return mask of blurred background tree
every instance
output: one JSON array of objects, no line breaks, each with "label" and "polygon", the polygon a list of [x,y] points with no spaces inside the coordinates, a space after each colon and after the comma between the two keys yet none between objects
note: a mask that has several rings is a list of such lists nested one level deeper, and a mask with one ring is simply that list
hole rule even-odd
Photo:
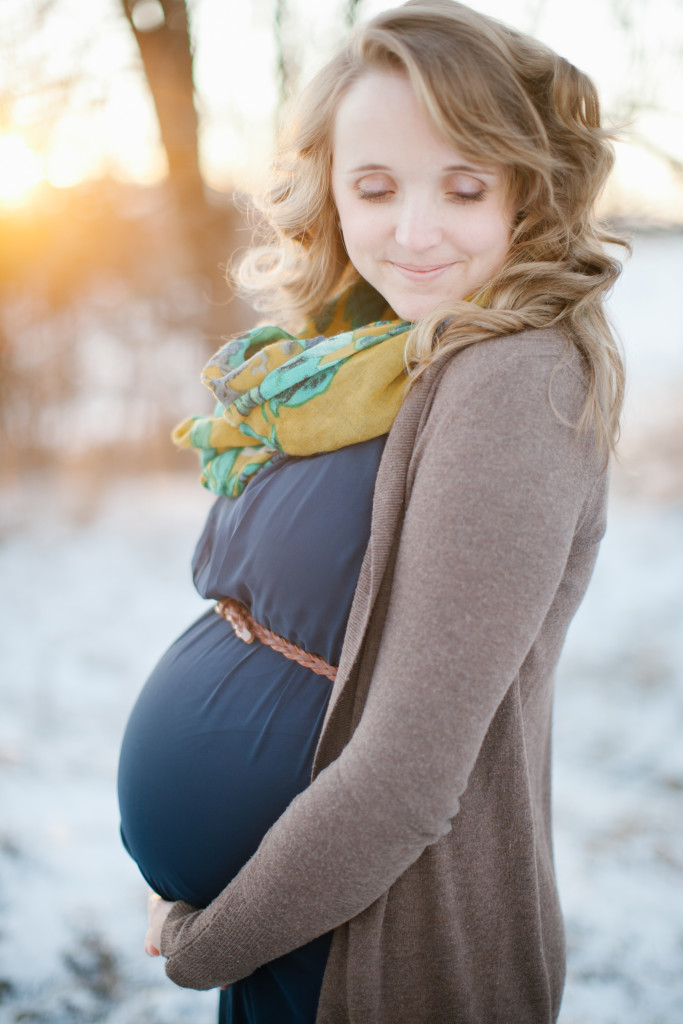
[{"label": "blurred background tree", "polygon": [[[167,170],[162,180],[146,186],[124,181],[107,170],[65,188],[43,185],[30,204],[4,207],[0,216],[0,428],[2,432],[2,470],[15,473],[30,467],[69,463],[106,464],[109,471],[174,460],[166,433],[181,411],[174,388],[183,372],[194,383],[203,358],[216,347],[221,336],[248,327],[254,314],[231,292],[223,271],[236,244],[236,231],[246,229],[231,195],[207,187],[200,171],[191,35],[184,0],[117,0],[118,10],[105,9],[99,35],[118,31],[123,17],[132,32],[155,109]],[[70,39],[68,69],[52,68],[44,47],[51,40],[45,24],[68,12],[62,0],[40,0],[34,6],[5,10],[4,54],[12,71],[3,84],[0,129],[11,123],[15,110],[30,110],[26,134],[37,151],[48,149],[67,110],[80,117],[93,115],[107,100],[91,78],[93,37]],[[188,387],[188,402],[204,399],[199,388]],[[130,49],[129,68],[134,69],[136,51]]]}]

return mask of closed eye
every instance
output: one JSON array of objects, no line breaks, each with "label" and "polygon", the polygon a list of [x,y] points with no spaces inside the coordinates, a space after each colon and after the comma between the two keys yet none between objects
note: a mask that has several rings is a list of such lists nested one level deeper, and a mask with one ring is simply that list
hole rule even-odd
[{"label": "closed eye", "polygon": [[453,192],[449,193],[450,197],[459,202],[477,202],[483,200],[486,194],[486,189],[482,189],[476,192]]},{"label": "closed eye", "polygon": [[360,199],[372,202],[381,202],[388,198],[393,194],[391,190],[368,190],[360,188],[359,187],[358,192]]}]

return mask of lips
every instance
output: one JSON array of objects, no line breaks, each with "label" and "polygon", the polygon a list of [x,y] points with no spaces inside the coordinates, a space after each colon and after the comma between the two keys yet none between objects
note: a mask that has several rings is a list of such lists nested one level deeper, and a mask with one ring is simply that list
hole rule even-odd
[{"label": "lips", "polygon": [[436,279],[453,266],[454,262],[436,265],[421,267],[401,264],[393,261],[389,261],[392,267],[405,278],[412,281],[426,283]]}]

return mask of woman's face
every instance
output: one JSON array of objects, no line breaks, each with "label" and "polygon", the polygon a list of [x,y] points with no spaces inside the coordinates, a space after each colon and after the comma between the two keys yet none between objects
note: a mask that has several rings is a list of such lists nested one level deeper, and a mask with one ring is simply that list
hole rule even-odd
[{"label": "woman's face", "polygon": [[369,71],[356,81],[340,101],[334,125],[333,142],[332,188],[346,249],[356,271],[378,291],[401,318],[412,322],[430,313],[445,302],[464,299],[489,280],[502,265],[509,249],[514,213],[507,198],[499,170],[464,157],[436,135],[420,108],[408,78],[400,73]]}]

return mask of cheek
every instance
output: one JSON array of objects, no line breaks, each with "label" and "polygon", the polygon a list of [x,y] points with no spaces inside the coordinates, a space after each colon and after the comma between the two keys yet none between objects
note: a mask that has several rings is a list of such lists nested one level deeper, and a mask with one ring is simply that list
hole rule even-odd
[{"label": "cheek", "polygon": [[379,204],[375,205],[367,202],[360,202],[355,195],[349,196],[345,190],[333,191],[340,229],[347,251],[351,254],[375,250],[384,237],[383,221],[386,219],[382,208]]},{"label": "cheek", "polygon": [[509,249],[512,235],[512,230],[508,221],[500,217],[491,217],[487,216],[480,219],[477,223],[473,224],[470,234],[471,252],[488,263],[493,264],[502,263]]},{"label": "cheek", "polygon": [[361,253],[374,250],[381,238],[381,232],[373,217],[364,212],[339,210],[340,227],[348,253]]}]

